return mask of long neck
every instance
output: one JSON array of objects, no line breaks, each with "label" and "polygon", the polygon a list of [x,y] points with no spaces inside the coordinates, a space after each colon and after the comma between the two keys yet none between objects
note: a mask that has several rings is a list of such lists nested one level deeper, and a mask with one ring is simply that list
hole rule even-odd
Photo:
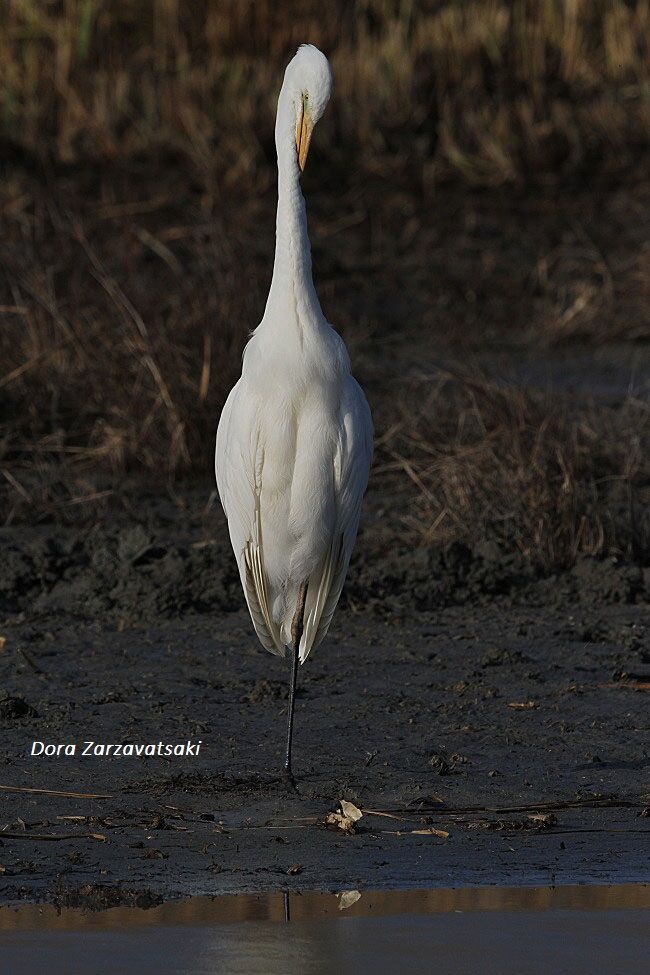
[{"label": "long neck", "polygon": [[275,132],[278,167],[278,200],[276,224],[276,246],[272,280],[267,303],[267,311],[277,309],[285,315],[295,309],[295,321],[303,324],[322,315],[319,301],[313,284],[310,246],[305,203],[301,190],[295,140],[295,110],[291,100],[290,89],[285,80],[279,98]]}]

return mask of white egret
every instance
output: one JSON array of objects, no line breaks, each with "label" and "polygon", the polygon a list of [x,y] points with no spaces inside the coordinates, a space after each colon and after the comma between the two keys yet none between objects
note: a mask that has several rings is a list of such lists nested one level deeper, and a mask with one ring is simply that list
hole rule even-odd
[{"label": "white egret", "polygon": [[244,349],[242,374],[226,401],[219,424],[216,443],[216,479],[246,599],[259,640],[266,649],[283,657],[288,646],[292,654],[285,773],[292,783],[291,748],[298,665],[325,636],[340,596],[355,540],[372,456],[373,426],[366,398],[350,372],[349,358],[343,340],[325,319],[313,284],[305,202],[299,185],[313,130],[329,100],[332,82],[328,59],[313,45],[303,45],[288,65],[279,97],[275,130],[278,170],[278,198],[273,276],[263,318]]}]

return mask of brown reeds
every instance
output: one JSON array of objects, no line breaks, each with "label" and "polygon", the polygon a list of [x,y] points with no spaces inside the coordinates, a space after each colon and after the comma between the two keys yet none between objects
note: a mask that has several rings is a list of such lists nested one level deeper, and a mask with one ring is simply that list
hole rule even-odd
[{"label": "brown reeds", "polygon": [[401,403],[401,416],[380,443],[377,472],[387,477],[395,494],[410,501],[402,508],[405,527],[428,544],[496,542],[503,552],[517,551],[544,570],[569,567],[579,555],[616,555],[620,557],[645,558],[650,554],[650,454],[650,409],[646,400],[627,397],[609,404],[494,382],[481,375],[455,372],[411,384]]},{"label": "brown reeds", "polygon": [[266,179],[271,143],[267,121],[275,102],[279,70],[297,44],[306,40],[321,46],[332,59],[338,92],[324,133],[319,133],[320,153],[340,162],[340,145],[359,146],[358,165],[370,173],[387,166],[394,172],[404,170],[427,184],[455,174],[473,185],[498,185],[533,176],[550,181],[587,170],[596,163],[620,170],[649,139],[650,7],[647,0],[545,0],[541,2],[490,0],[403,3],[380,1],[284,4],[246,0],[182,3],[177,0],[141,0],[135,3],[110,4],[87,0],[44,3],[33,0],[7,0],[0,13],[0,59],[3,103],[0,126],[3,135],[29,152],[63,161],[120,157],[169,148],[189,156],[208,184],[242,187]]},{"label": "brown reeds", "polygon": [[647,549],[642,513],[648,500],[648,415],[640,400],[566,401],[499,385],[469,373],[395,388],[395,372],[411,376],[415,363],[464,350],[542,350],[648,341],[650,188],[643,162],[649,141],[649,2],[453,2],[300,4],[296,10],[272,3],[148,0],[130,4],[9,0],[0,11],[0,492],[3,522],[106,502],[134,474],[165,482],[180,474],[208,476],[219,409],[240,368],[241,347],[261,316],[272,261],[274,195],[273,113],[282,66],[297,43],[309,39],[332,56],[337,94],[318,132],[306,182],[318,285],[326,311],[351,346],[356,370],[369,388],[378,423],[377,490],[405,492],[404,524],[422,541],[497,536],[542,565],[567,565],[579,552],[623,554]]}]

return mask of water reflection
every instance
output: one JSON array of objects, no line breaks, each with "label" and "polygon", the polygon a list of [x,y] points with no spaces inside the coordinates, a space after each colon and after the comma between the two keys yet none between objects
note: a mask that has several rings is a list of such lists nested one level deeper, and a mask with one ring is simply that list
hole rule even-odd
[{"label": "water reflection", "polygon": [[613,975],[646,975],[648,970],[650,886],[632,886],[495,889],[491,888],[425,891],[270,894],[194,899],[153,909],[115,908],[96,914],[34,906],[0,909],[0,971],[18,975],[116,975],[280,975],[327,975],[342,970],[361,975],[391,975],[408,969],[409,975],[468,975],[477,971],[484,975],[569,975],[591,975],[598,970]]},{"label": "water reflection", "polygon": [[586,885],[571,885],[555,887],[485,887],[454,889],[384,891],[345,891],[330,893],[308,891],[297,893],[273,892],[213,897],[197,897],[148,909],[120,907],[94,912],[43,905],[28,905],[17,907],[0,907],[0,931],[40,930],[57,931],[90,930],[122,930],[134,927],[231,924],[245,921],[294,922],[346,917],[383,917],[407,915],[413,916],[459,912],[503,912],[563,910],[604,911],[627,909],[646,909],[650,907],[650,885],[629,884],[600,886]]}]

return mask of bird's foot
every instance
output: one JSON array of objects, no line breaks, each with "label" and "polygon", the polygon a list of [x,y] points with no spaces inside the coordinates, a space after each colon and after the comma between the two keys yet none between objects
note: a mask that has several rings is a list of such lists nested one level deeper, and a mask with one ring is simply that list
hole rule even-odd
[{"label": "bird's foot", "polygon": [[284,783],[295,792],[298,792],[296,782],[291,769],[285,766],[283,769],[281,778]]}]

